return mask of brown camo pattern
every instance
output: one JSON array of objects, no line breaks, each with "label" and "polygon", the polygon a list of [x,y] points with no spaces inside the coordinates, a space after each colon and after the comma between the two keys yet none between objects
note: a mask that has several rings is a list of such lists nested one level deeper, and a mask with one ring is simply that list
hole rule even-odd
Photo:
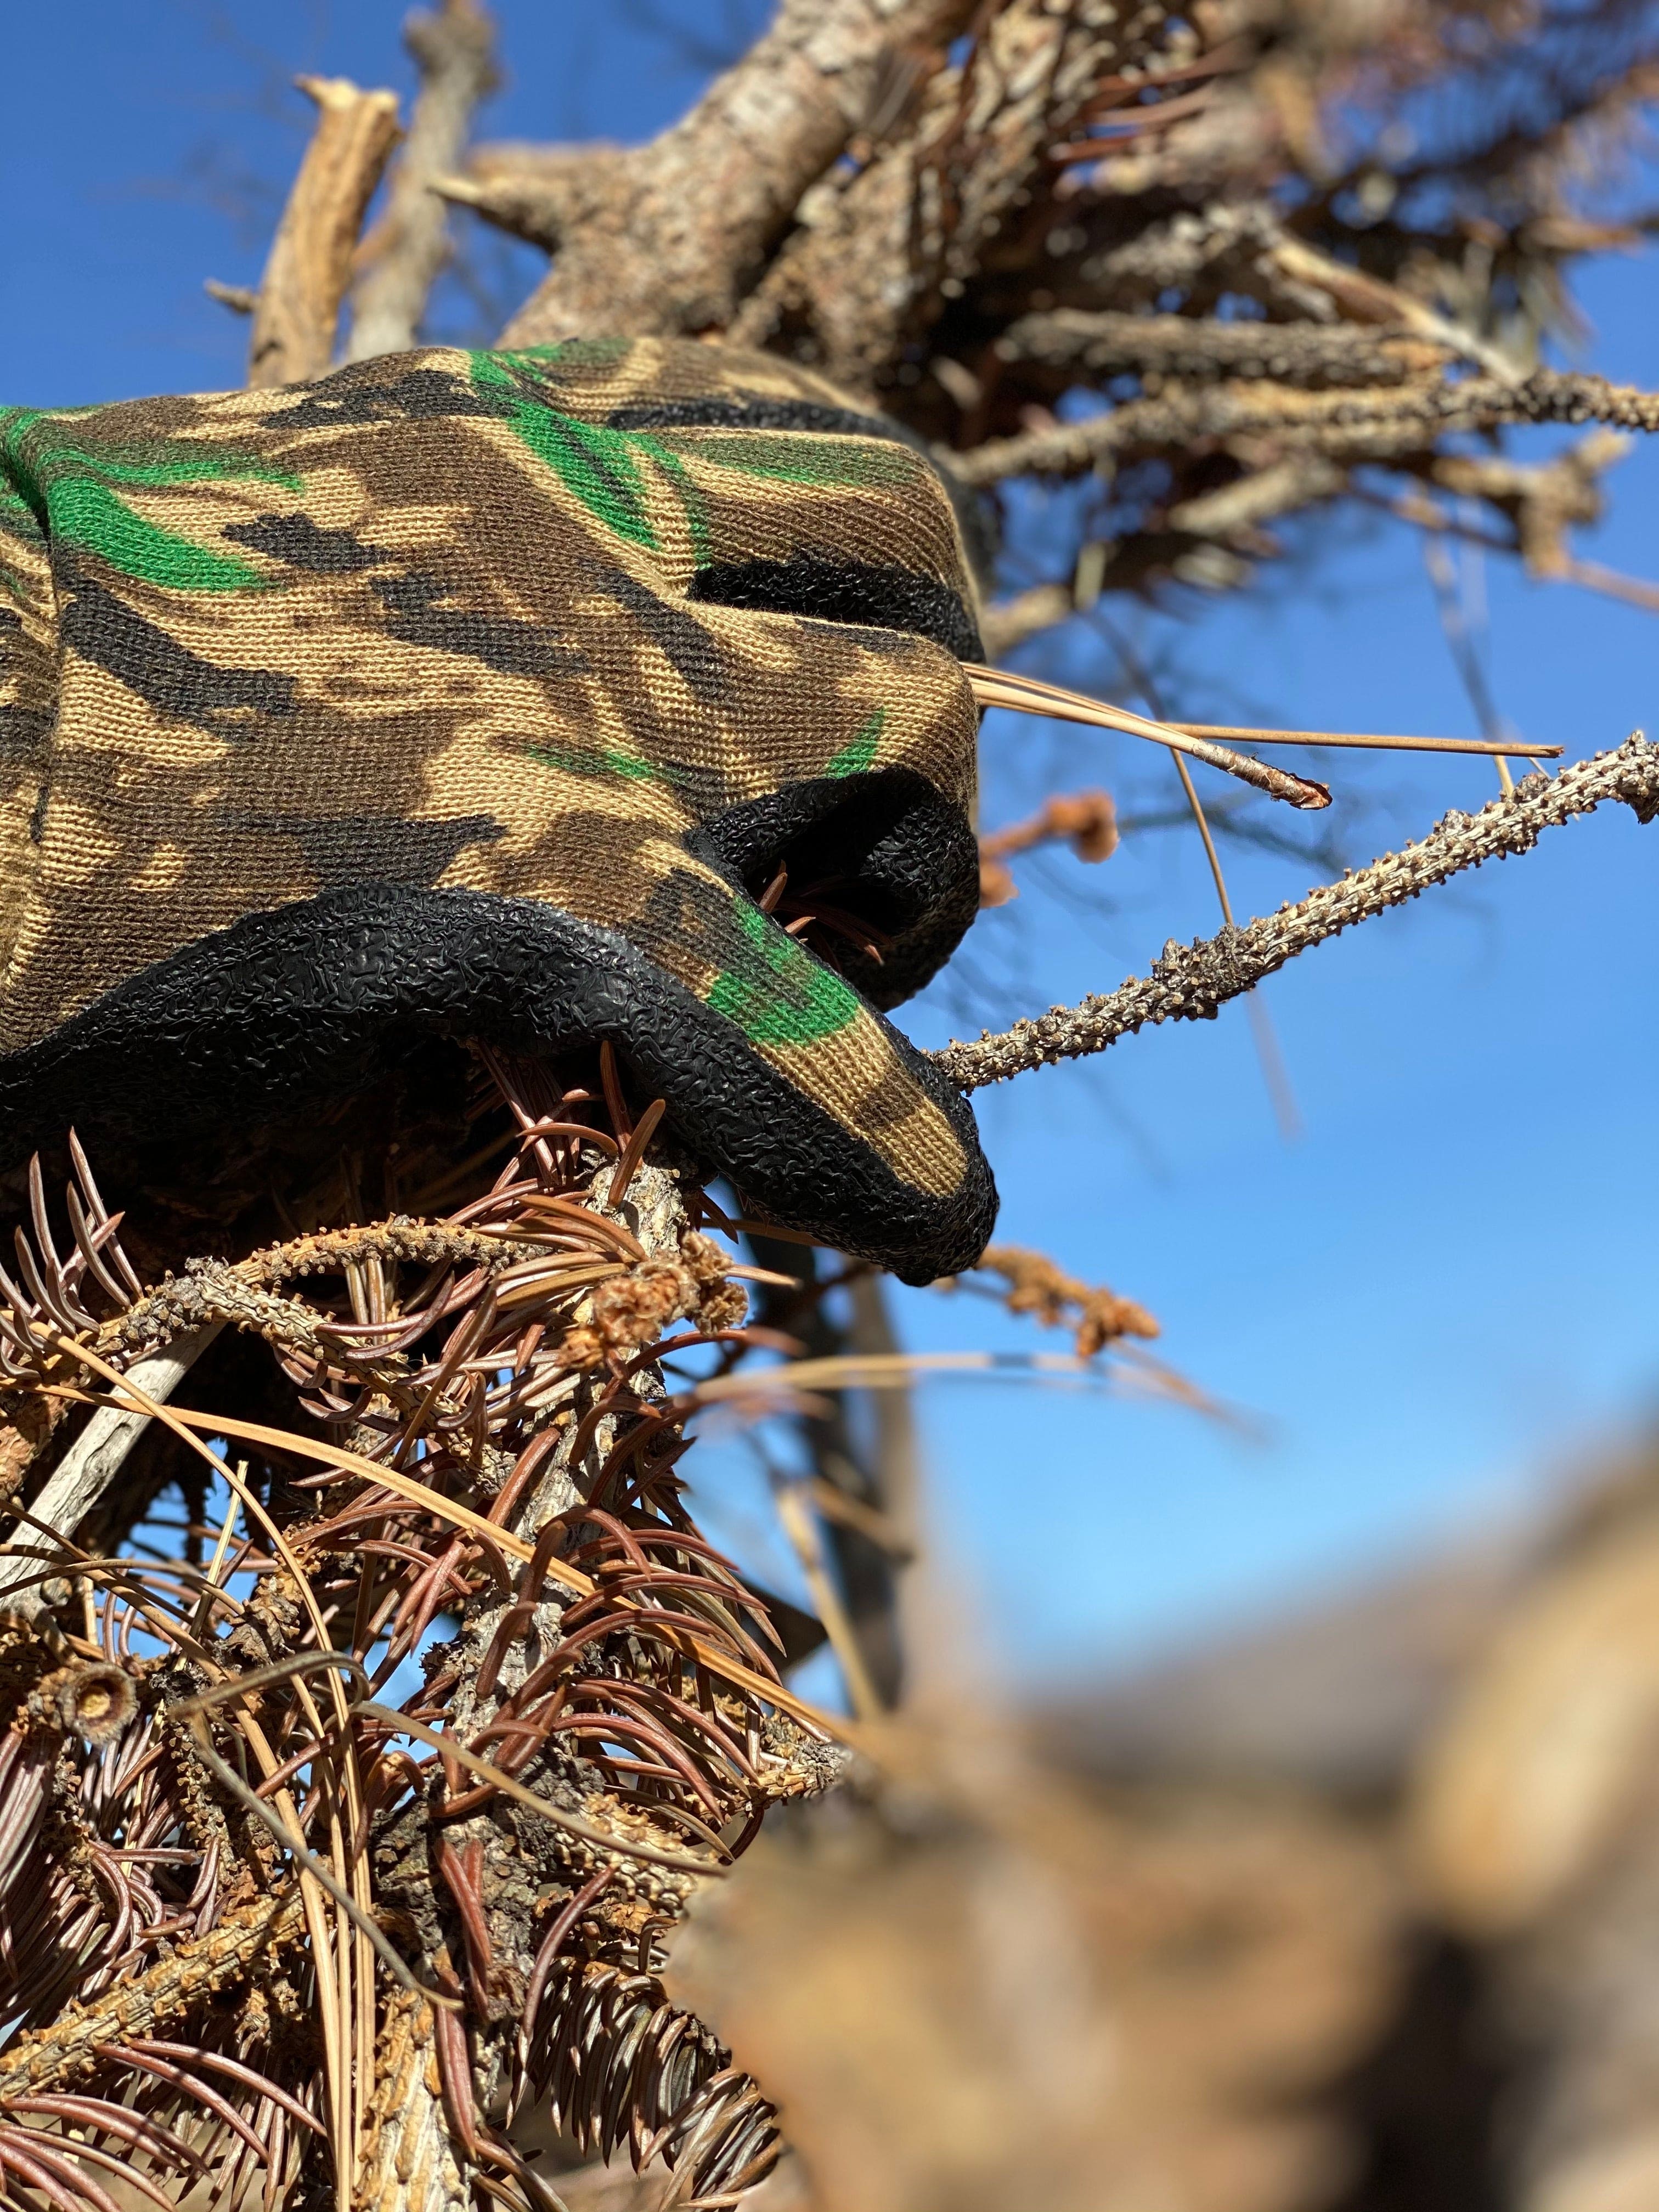
[{"label": "brown camo pattern", "polygon": [[[677,423],[639,432],[606,428],[620,410],[724,396],[846,406],[834,389],[787,363],[684,342],[635,342],[490,356],[435,349],[361,365],[307,388],[137,401],[70,413],[0,415],[0,1054],[32,1044],[128,977],[240,919],[363,879],[502,893],[618,930],[705,1003],[761,1002],[777,969],[811,960],[682,842],[712,813],[805,778],[902,764],[966,812],[974,801],[975,711],[958,662],[925,637],[694,602],[685,593],[700,567],[808,554],[890,562],[972,599],[958,529],[933,471],[907,447],[878,439]],[[762,1017],[747,1044],[919,1189],[948,1194],[965,1172],[957,1136],[899,1062],[881,1026],[837,981],[800,1037]],[[573,450],[556,418],[591,426]]]}]

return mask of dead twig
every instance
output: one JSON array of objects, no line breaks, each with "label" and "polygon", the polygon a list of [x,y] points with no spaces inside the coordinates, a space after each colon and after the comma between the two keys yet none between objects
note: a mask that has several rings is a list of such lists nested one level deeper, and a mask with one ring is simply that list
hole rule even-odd
[{"label": "dead twig", "polygon": [[[1032,1316],[1043,1328],[1069,1327],[1074,1333],[1074,1349],[1079,1358],[1090,1358],[1115,1340],[1128,1336],[1149,1340],[1160,1335],[1159,1323],[1144,1307],[1103,1285],[1091,1285],[1066,1273],[1047,1254],[1013,1245],[988,1246],[972,1272],[999,1275],[1007,1287],[999,1295],[1011,1314]],[[951,1289],[960,1279],[949,1279],[938,1287]]]},{"label": "dead twig", "polygon": [[1514,384],[1492,376],[1366,390],[1291,392],[1270,383],[1224,385],[1201,390],[1181,389],[1129,403],[1078,423],[1059,424],[983,444],[954,459],[957,473],[971,484],[990,484],[1017,475],[1072,475],[1108,463],[1129,448],[1189,445],[1194,440],[1265,434],[1339,444],[1352,459],[1384,458],[1444,434],[1528,423],[1600,422],[1640,430],[1659,430],[1659,395],[1588,374],[1542,370]]},{"label": "dead twig", "polygon": [[1298,809],[1319,811],[1331,805],[1331,793],[1325,786],[1183,732],[1181,729],[1049,683],[969,662],[963,665],[975,700],[981,707],[999,707],[1035,716],[1064,720],[1123,732],[1168,744],[1173,751],[1186,753]]},{"label": "dead twig", "polygon": [[445,0],[438,9],[411,12],[404,25],[404,41],[422,75],[410,125],[393,168],[385,214],[359,250],[362,270],[354,289],[354,313],[344,358],[350,362],[406,349],[416,344],[424,304],[449,252],[447,206],[431,188],[434,179],[455,170],[464,154],[474,111],[496,86],[494,21],[476,0]]},{"label": "dead twig", "polygon": [[1006,905],[1018,894],[1006,861],[1011,857],[1053,842],[1068,842],[1078,858],[1087,863],[1100,863],[1109,858],[1119,844],[1115,811],[1110,795],[1101,790],[1053,794],[1036,815],[979,839],[981,908]]},{"label": "dead twig", "polygon": [[254,308],[247,381],[252,389],[270,388],[319,376],[330,367],[339,312],[363,217],[398,137],[397,95],[388,90],[364,91],[348,80],[305,77],[296,81],[319,108],[317,124],[275,236]]},{"label": "dead twig", "polygon": [[1659,815],[1659,749],[1637,732],[1618,749],[1569,767],[1553,779],[1535,771],[1474,817],[1453,811],[1426,836],[1267,916],[1184,948],[1171,940],[1147,977],[1130,979],[1114,994],[1097,995],[972,1042],[956,1041],[933,1055],[950,1079],[968,1091],[1041,1066],[1103,1051],[1121,1036],[1170,1019],[1213,1018],[1222,1005],[1248,991],[1304,951],[1473,866],[1528,851],[1542,832],[1613,799],[1629,805],[1644,823]]},{"label": "dead twig", "polygon": [[[6,1595],[40,1573],[41,1559],[34,1547],[44,1545],[47,1530],[70,1540],[83,1517],[108,1491],[152,1417],[140,1411],[103,1405],[96,1408],[47,1481],[33,1506],[24,1548],[0,1554],[0,1602],[25,1618],[33,1618],[43,1604],[39,1585]],[[172,1340],[166,1350],[136,1363],[127,1372],[137,1389],[159,1403],[167,1401],[198,1358],[216,1340],[225,1323],[214,1320]]]}]

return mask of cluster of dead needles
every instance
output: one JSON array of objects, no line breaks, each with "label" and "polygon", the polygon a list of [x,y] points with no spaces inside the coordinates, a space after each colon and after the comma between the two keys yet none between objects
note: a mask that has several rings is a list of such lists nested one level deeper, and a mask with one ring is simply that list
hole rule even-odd
[{"label": "cluster of dead needles", "polygon": [[[840,1755],[777,1679],[781,1645],[764,1605],[692,1524],[676,1472],[688,1395],[669,1397],[660,1360],[701,1347],[724,1370],[773,1333],[749,1328],[736,1258],[694,1224],[702,1201],[646,1153],[661,1109],[634,1117],[609,1059],[592,1089],[489,1060],[482,1100],[513,1122],[506,1163],[487,1188],[447,1214],[313,1230],[234,1262],[204,1259],[147,1286],[76,1146],[65,1233],[55,1229],[37,1164],[15,1278],[0,1273],[0,1383],[8,1407],[33,1407],[36,1460],[15,1492],[37,1500],[48,1431],[60,1466],[103,1406],[123,1405],[166,1427],[211,1479],[215,1513],[161,1555],[139,1527],[97,1553],[24,1506],[6,1558],[15,1618],[0,1640],[0,2167],[19,2191],[63,2212],[112,2212],[103,2172],[161,2205],[199,2187],[202,2204],[419,2201],[471,2185],[510,2203],[546,2201],[517,2136],[538,2101],[575,2146],[666,2160],[688,2206],[731,2203],[777,2155],[771,2106],[657,1984],[663,1940],[693,1891],[745,1848],[768,1806],[833,1779]],[[137,1380],[155,1357],[220,1326],[265,1340],[298,1401],[289,1427],[162,1402]]]}]

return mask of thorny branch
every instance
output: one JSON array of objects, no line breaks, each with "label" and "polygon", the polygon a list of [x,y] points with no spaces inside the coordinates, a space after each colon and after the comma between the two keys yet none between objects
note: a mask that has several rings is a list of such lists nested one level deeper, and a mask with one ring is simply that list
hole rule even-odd
[{"label": "thorny branch", "polygon": [[1480,431],[1516,423],[1601,422],[1650,432],[1659,428],[1659,395],[1588,375],[1540,370],[1520,384],[1488,377],[1425,387],[1296,392],[1267,380],[1260,385],[1178,392],[1130,404],[1078,425],[1060,425],[982,445],[955,463],[969,483],[988,483],[1016,475],[1062,475],[1106,464],[1128,450],[1272,432],[1288,442],[1334,445],[1345,459],[1391,459],[1444,433]]},{"label": "thorny branch", "polygon": [[1644,824],[1659,814],[1659,749],[1637,732],[1618,749],[1570,767],[1553,778],[1534,772],[1474,816],[1449,811],[1428,836],[1266,917],[1184,947],[1170,941],[1146,978],[1131,979],[1113,994],[1097,995],[972,1042],[955,1041],[933,1055],[950,1079],[969,1091],[1041,1066],[1103,1051],[1124,1036],[1170,1019],[1213,1018],[1222,1005],[1248,991],[1299,953],[1471,866],[1527,852],[1546,830],[1612,799],[1628,805]]}]

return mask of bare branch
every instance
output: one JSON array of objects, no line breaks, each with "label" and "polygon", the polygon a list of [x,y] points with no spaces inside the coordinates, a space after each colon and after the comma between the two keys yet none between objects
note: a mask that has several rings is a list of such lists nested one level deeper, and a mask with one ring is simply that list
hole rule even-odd
[{"label": "bare branch", "polygon": [[1297,392],[1264,383],[1171,392],[1138,400],[1081,422],[1059,425],[987,443],[954,459],[957,475],[978,485],[1020,474],[1078,474],[1132,447],[1189,444],[1193,440],[1272,433],[1286,441],[1338,444],[1350,459],[1382,455],[1445,434],[1524,423],[1605,422],[1635,429],[1659,430],[1659,395],[1588,374],[1540,371],[1516,386],[1487,377],[1383,390]]},{"label": "bare branch", "polygon": [[258,294],[253,288],[224,283],[210,277],[204,281],[204,290],[209,296],[236,314],[252,314],[258,304]]},{"label": "bare branch", "polygon": [[[21,1547],[0,1558],[0,1599],[37,1575],[47,1530],[70,1540],[83,1518],[107,1492],[152,1418],[144,1412],[113,1406],[99,1407],[52,1474],[15,1541]],[[188,1370],[221,1334],[224,1323],[214,1321],[173,1340],[167,1349],[136,1363],[128,1372],[136,1387],[157,1403],[167,1400]],[[33,1619],[44,1606],[40,1586],[36,1582],[20,1595],[6,1599],[8,1610]]]},{"label": "bare branch", "polygon": [[[647,147],[622,154],[602,149],[599,162],[577,154],[544,169],[535,235],[562,248],[550,276],[502,334],[509,346],[549,342],[573,332],[647,334],[723,328],[810,185],[835,161],[870,106],[891,50],[901,46],[939,46],[961,31],[973,10],[969,0],[783,0],[771,28],[678,125]],[[495,220],[506,220],[501,203],[481,195],[471,203]],[[524,228],[531,214],[520,193],[514,228]]]},{"label": "bare branch", "polygon": [[385,216],[363,246],[366,267],[355,289],[355,314],[344,357],[356,361],[407,349],[415,344],[427,299],[448,254],[447,208],[431,185],[455,168],[464,155],[475,109],[496,85],[494,21],[476,0],[443,0],[438,10],[412,12],[404,26],[405,44],[419,67],[422,82],[410,128],[393,171]]},{"label": "bare branch", "polygon": [[1064,621],[1078,611],[1076,595],[1071,586],[1055,582],[1036,585],[1008,599],[983,606],[980,617],[981,635],[988,661],[998,662],[1025,640]]},{"label": "bare branch", "polygon": [[1299,953],[1471,866],[1529,850],[1542,832],[1613,799],[1631,806],[1643,823],[1659,815],[1659,749],[1637,732],[1621,747],[1568,767],[1553,779],[1535,772],[1473,817],[1454,810],[1425,838],[1315,891],[1299,903],[1183,948],[1172,939],[1146,978],[1131,978],[1115,993],[1097,995],[972,1042],[957,1040],[933,1055],[950,1079],[969,1091],[1039,1066],[1103,1051],[1121,1036],[1170,1019],[1213,1018],[1224,1003],[1247,992]]},{"label": "bare branch", "polygon": [[1348,480],[1346,470],[1321,453],[1304,451],[1270,463],[1213,491],[1177,502],[1169,510],[1170,526],[1209,538],[1225,539],[1260,528],[1263,523],[1335,497],[1346,489]]},{"label": "bare branch", "polygon": [[254,310],[247,381],[251,388],[268,388],[317,377],[330,367],[337,319],[362,219],[398,137],[397,98],[390,90],[363,91],[348,80],[306,77],[296,81],[319,109],[317,125],[276,231]]},{"label": "bare branch", "polygon": [[1266,379],[1304,388],[1400,384],[1438,365],[1443,352],[1418,337],[1346,325],[1326,326],[1061,309],[1020,317],[995,341],[994,354],[1002,362],[1030,362],[1073,374],[1108,375],[1123,371],[1152,372],[1184,379]]},{"label": "bare branch", "polygon": [[1036,179],[1054,178],[1047,151],[1055,134],[1067,127],[1109,64],[1156,53],[1170,20],[1158,7],[1121,24],[1115,0],[1071,0],[1061,8],[1042,0],[1008,0],[976,12],[975,35],[961,64],[939,72],[916,105],[915,120],[854,172],[826,177],[801,210],[796,227],[732,326],[740,342],[770,344],[792,328],[828,374],[852,389],[884,389],[899,369],[906,345],[931,331],[952,301],[962,298],[1006,235],[1027,230]]}]

